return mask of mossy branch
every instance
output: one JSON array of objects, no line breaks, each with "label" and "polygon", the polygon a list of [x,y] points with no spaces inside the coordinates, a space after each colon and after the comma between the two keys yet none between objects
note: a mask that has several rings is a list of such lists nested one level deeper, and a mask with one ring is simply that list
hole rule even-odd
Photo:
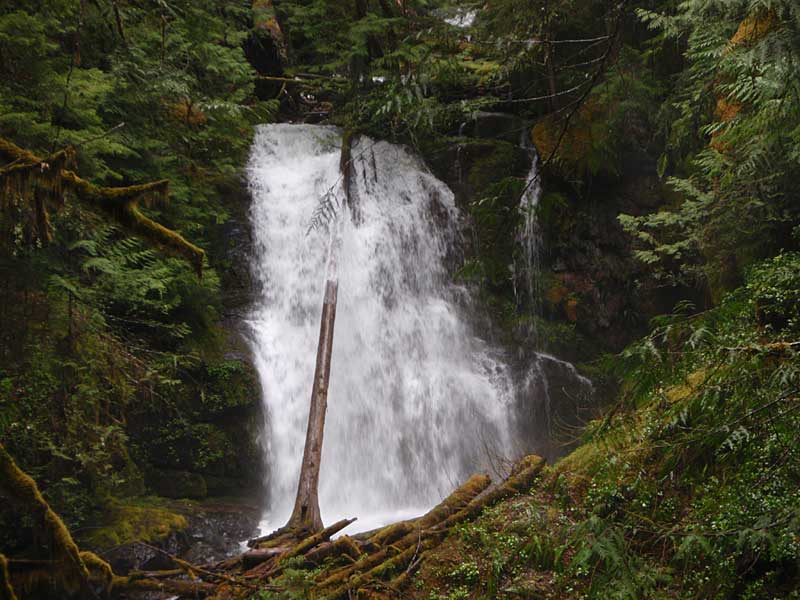
[{"label": "mossy branch", "polygon": [[49,574],[58,578],[66,591],[83,593],[88,596],[91,589],[89,571],[69,531],[41,494],[35,481],[20,468],[0,442],[0,486],[9,497],[13,503],[25,509],[33,519],[36,531],[48,540],[55,565]]},{"label": "mossy branch", "polygon": [[93,208],[102,210],[137,234],[186,259],[201,276],[205,252],[176,232],[146,217],[138,208],[142,204],[149,206],[166,203],[170,183],[166,180],[121,187],[103,187],[94,185],[67,168],[74,161],[75,149],[71,147],[62,150],[44,159],[0,136],[0,155],[12,161],[0,170],[0,209],[5,209],[24,199],[36,207],[38,229],[45,229],[37,233],[40,238],[49,240],[49,218],[43,202],[45,196],[52,203],[60,207],[65,191],[70,191],[80,200]]},{"label": "mossy branch", "polygon": [[11,585],[8,569],[8,562],[6,558],[3,554],[0,554],[0,600],[18,600]]}]

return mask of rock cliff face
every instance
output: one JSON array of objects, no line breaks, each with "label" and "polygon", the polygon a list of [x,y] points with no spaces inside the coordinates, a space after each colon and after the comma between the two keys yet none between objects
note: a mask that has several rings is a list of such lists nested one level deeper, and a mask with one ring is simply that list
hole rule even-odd
[{"label": "rock cliff face", "polygon": [[[666,289],[655,293],[637,289],[636,280],[643,268],[632,257],[631,240],[616,220],[619,213],[642,214],[661,206],[668,195],[655,170],[655,160],[639,147],[618,159],[625,164],[624,175],[615,175],[615,168],[601,169],[593,176],[576,162],[566,172],[562,164],[547,166],[542,175],[543,193],[537,212],[543,241],[539,279],[541,318],[531,315],[513,320],[508,328],[515,343],[524,343],[531,320],[538,320],[538,347],[572,361],[588,361],[605,352],[617,352],[643,331],[650,316],[670,310],[680,294]],[[484,287],[490,292],[489,302],[503,314],[502,304],[514,303],[523,315],[526,310],[515,297],[513,263],[521,257],[516,237],[522,216],[519,210],[520,197],[531,163],[532,149],[524,147],[530,128],[518,117],[496,113],[479,113],[473,120],[463,124],[459,136],[428,142],[423,151],[434,173],[449,184],[464,212],[470,216],[468,258],[481,261]],[[487,218],[481,206],[491,206],[492,218]]]}]

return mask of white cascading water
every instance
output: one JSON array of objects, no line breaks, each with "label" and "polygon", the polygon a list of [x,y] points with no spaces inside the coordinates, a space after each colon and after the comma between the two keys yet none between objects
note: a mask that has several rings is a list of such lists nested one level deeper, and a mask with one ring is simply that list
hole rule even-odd
[{"label": "white cascading water", "polygon": [[[543,352],[532,352],[527,357],[524,374],[517,383],[517,392],[522,400],[517,406],[531,412],[535,423],[531,423],[531,419],[521,415],[520,422],[528,421],[527,428],[533,425],[536,432],[538,451],[553,459],[564,451],[554,443],[553,434],[559,424],[554,422],[554,395],[560,401],[562,413],[578,412],[583,404],[594,395],[594,387],[591,381],[579,373],[573,364]],[[525,291],[527,295],[528,312],[534,317],[527,332],[535,347],[539,348],[539,335],[537,319],[542,315],[541,255],[543,244],[542,232],[537,213],[543,190],[538,155],[535,150],[531,148],[531,166],[519,207],[521,221],[518,233],[518,241],[522,248]],[[569,407],[564,406],[565,399],[570,403]]]},{"label": "white cascading water", "polygon": [[542,238],[537,212],[542,193],[541,177],[539,171],[539,158],[537,153],[533,150],[531,169],[528,176],[525,189],[520,202],[519,210],[522,216],[522,221],[519,236],[525,262],[525,283],[532,314],[538,316],[540,309],[541,292],[539,283],[540,257]]},{"label": "white cascading water", "polygon": [[[509,368],[498,352],[475,335],[463,313],[469,295],[454,285],[447,271],[447,257],[459,243],[459,217],[450,189],[431,175],[419,160],[396,145],[361,138],[353,148],[354,166],[351,195],[355,211],[341,208],[336,219],[339,292],[319,494],[324,522],[357,515],[361,531],[425,511],[475,471],[487,470],[493,457],[510,455],[514,392]],[[340,134],[335,128],[301,125],[269,125],[258,128],[249,166],[255,248],[253,269],[261,291],[249,321],[266,410],[265,450],[269,467],[269,508],[261,531],[272,530],[287,521],[293,505],[305,437],[330,236],[325,227],[307,231],[316,207],[330,188],[339,191]]]}]

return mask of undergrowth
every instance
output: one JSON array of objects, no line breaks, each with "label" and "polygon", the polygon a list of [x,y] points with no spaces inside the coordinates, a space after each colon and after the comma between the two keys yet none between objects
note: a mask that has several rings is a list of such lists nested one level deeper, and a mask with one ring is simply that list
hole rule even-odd
[{"label": "undergrowth", "polygon": [[585,444],[548,470],[540,487],[486,512],[478,521],[460,526],[444,545],[429,556],[412,587],[415,598],[453,599],[458,598],[593,598],[602,599],[673,598],[770,600],[800,598],[800,453],[796,445],[800,403],[800,322],[797,311],[800,282],[800,253],[785,253],[752,267],[744,285],[711,310],[699,314],[688,304],[679,305],[674,314],[654,320],[652,333],[618,356],[613,365],[624,381],[618,404],[587,428]]}]

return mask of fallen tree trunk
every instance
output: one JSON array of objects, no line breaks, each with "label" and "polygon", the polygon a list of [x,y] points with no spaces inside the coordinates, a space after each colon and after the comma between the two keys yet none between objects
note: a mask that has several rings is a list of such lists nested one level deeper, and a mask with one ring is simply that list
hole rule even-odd
[{"label": "fallen tree trunk", "polygon": [[477,517],[484,509],[516,494],[528,491],[531,487],[535,479],[544,467],[546,461],[541,457],[532,455],[524,458],[516,464],[512,471],[511,476],[498,486],[475,498],[462,510],[450,516],[433,528],[434,532],[448,529],[454,525]]},{"label": "fallen tree trunk", "polygon": [[397,570],[407,566],[422,552],[436,545],[437,540],[430,537],[409,548],[363,573],[356,575],[340,586],[325,594],[325,600],[336,600],[349,597],[351,591],[358,590],[373,581],[379,580],[383,575],[393,573]]},{"label": "fallen tree trunk", "polygon": [[469,502],[489,487],[491,480],[487,475],[479,474],[473,476],[443,501],[427,513],[417,519],[405,521],[391,525],[380,530],[366,540],[366,546],[384,546],[392,544],[417,530],[425,530],[434,526],[453,514],[465,508]]},{"label": "fallen tree trunk", "polygon": [[132,579],[125,577],[115,577],[113,581],[113,589],[118,590],[123,589],[127,591],[145,591],[162,592],[180,596],[205,598],[216,593],[217,585],[200,581],[165,580],[161,579]]},{"label": "fallen tree trunk", "polygon": [[344,535],[334,541],[321,544],[309,552],[305,554],[306,563],[313,565],[319,565],[327,559],[332,557],[347,556],[355,561],[363,552],[360,547],[352,537]]},{"label": "fallen tree trunk", "polygon": [[[429,534],[416,524],[428,528],[451,515],[458,514],[477,496],[488,487],[490,480],[487,475],[475,475],[438,505],[417,520],[389,526],[375,534],[364,544],[365,549],[380,548],[380,550],[364,556],[354,563],[328,574],[328,577],[320,582],[320,587],[338,586],[354,573],[369,571],[391,558],[395,554],[402,552],[419,543],[420,539]],[[407,532],[398,538],[394,536],[400,532]]]},{"label": "fallen tree trunk", "polygon": [[[488,476],[476,475],[443,502],[417,521],[431,524],[425,529],[420,528],[407,534],[392,544],[376,552],[363,557],[351,565],[330,573],[318,584],[320,588],[331,587],[335,590],[352,589],[352,584],[347,581],[357,573],[373,572],[383,564],[421,544],[427,548],[446,535],[453,525],[476,518],[486,508],[517,493],[528,490],[545,464],[545,460],[537,456],[527,456],[516,464],[510,477],[501,484],[481,494],[488,484]],[[446,506],[459,506],[456,498],[467,505],[452,511],[445,510]],[[444,519],[434,524],[434,518],[440,517]]]},{"label": "fallen tree trunk", "polygon": [[262,561],[262,563],[251,569],[244,575],[249,578],[257,578],[264,579],[276,576],[283,570],[282,562],[295,557],[303,555],[307,552],[323,542],[327,542],[331,537],[348,526],[353,523],[357,519],[345,519],[339,521],[331,526],[316,534],[310,536],[302,540],[294,547],[278,555],[273,557],[273,562]]}]

